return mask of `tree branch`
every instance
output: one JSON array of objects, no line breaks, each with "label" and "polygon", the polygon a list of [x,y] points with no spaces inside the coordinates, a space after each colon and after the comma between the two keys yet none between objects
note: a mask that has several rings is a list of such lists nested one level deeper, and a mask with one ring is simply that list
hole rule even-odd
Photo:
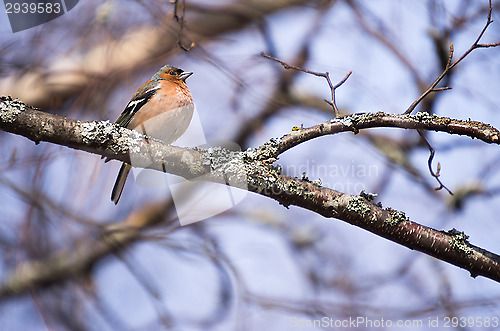
[{"label": "tree branch", "polygon": [[493,23],[491,17],[492,9],[493,9],[491,0],[489,0],[489,8],[487,17],[487,21],[485,25],[476,40],[473,44],[459,59],[454,62],[452,62],[453,55],[454,51],[453,43],[450,43],[450,47],[448,59],[447,63],[443,71],[422,95],[416,100],[412,104],[403,114],[410,114],[426,96],[433,92],[436,92],[444,90],[450,89],[451,87],[436,88],[440,81],[457,65],[465,58],[474,50],[478,48],[484,48],[495,47],[500,46],[500,42],[493,43],[487,44],[481,44],[479,43],[490,24]]},{"label": "tree branch", "polygon": [[0,100],[0,129],[24,136],[34,141],[47,141],[130,163],[130,154],[134,154],[134,165],[170,172],[192,180],[197,178],[222,183],[241,183],[245,178],[245,187],[239,187],[275,200],[286,207],[293,205],[307,209],[328,218],[337,218],[412,249],[420,251],[469,271],[473,277],[480,275],[500,282],[500,256],[494,254],[469,243],[465,234],[454,229],[447,232],[439,231],[411,221],[404,213],[372,203],[372,196],[367,194],[350,195],[321,186],[305,178],[300,179],[280,174],[280,167],[269,166],[277,155],[298,144],[323,135],[349,131],[357,132],[362,129],[373,127],[399,127],[409,129],[427,129],[465,135],[491,143],[499,143],[499,130],[479,122],[467,122],[420,113],[413,115],[392,115],[383,113],[367,114],[356,114],[335,119],[325,123],[288,134],[280,139],[272,139],[262,146],[243,152],[233,152],[221,148],[201,149],[190,149],[164,145],[150,137],[145,145],[144,137],[137,132],[118,127],[108,122],[84,122],[39,112],[18,101],[3,96]]},{"label": "tree branch", "polygon": [[500,144],[500,131],[489,125],[481,122],[473,121],[465,121],[432,115],[422,112],[412,115],[407,115],[389,114],[381,112],[375,113],[358,113],[337,118],[308,128],[304,128],[298,131],[293,131],[281,138],[278,146],[269,153],[269,157],[275,158],[284,152],[291,148],[314,138],[348,131],[356,133],[363,129],[382,127],[391,127],[407,129],[416,129],[446,132],[450,134],[464,135],[481,140],[487,143]]},{"label": "tree branch", "polygon": [[334,86],[332,83],[328,72],[318,72],[312,71],[293,65],[288,64],[285,62],[276,58],[261,52],[261,56],[275,61],[282,65],[286,69],[292,69],[313,75],[319,77],[325,78],[328,84],[331,91],[331,101],[325,100],[333,109],[334,117],[339,117],[339,110],[336,104],[335,92],[337,88],[344,84],[349,77],[352,73],[350,70],[343,79],[338,83]]},{"label": "tree branch", "polygon": [[[121,249],[128,247],[141,238],[142,231],[162,222],[171,205],[163,202],[148,205],[135,212],[131,213],[124,221],[101,228],[103,235],[91,245],[85,240],[70,251],[64,250],[53,254],[47,258],[39,261],[31,261],[20,263],[0,285],[0,298],[15,295],[19,295],[29,291],[53,284],[69,278],[85,275],[92,269],[93,265],[101,259]],[[163,224],[165,226],[178,227],[177,221]]]}]

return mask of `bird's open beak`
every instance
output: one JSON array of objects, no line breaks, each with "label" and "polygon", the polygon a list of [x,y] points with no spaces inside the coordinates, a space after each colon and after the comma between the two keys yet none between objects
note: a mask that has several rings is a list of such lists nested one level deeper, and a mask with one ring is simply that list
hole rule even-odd
[{"label": "bird's open beak", "polygon": [[179,76],[180,80],[184,81],[194,73],[192,72],[184,72]]}]

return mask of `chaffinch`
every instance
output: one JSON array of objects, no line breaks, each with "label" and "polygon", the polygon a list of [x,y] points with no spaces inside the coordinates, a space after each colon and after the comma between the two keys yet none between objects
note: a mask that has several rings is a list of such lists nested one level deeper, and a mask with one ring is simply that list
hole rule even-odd
[{"label": "chaffinch", "polygon": [[[162,140],[165,144],[170,144],[180,137],[184,133],[188,127],[192,117],[194,109],[193,99],[185,81],[188,77],[192,75],[192,72],[185,72],[181,69],[168,65],[166,65],[153,75],[151,79],[139,88],[116,121],[115,123],[123,127],[135,130],[154,138]],[[111,200],[117,204],[123,190],[126,180],[131,169],[130,165],[123,163],[118,174],[111,196]]]}]

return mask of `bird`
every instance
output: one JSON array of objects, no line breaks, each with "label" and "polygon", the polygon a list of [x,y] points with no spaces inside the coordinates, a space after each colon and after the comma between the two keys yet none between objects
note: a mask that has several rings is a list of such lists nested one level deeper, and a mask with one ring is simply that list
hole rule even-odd
[{"label": "bird", "polygon": [[[187,129],[192,118],[194,110],[194,105],[192,96],[186,84],[186,79],[192,75],[192,72],[186,72],[179,68],[169,65],[165,65],[154,74],[151,79],[142,85],[135,93],[121,114],[114,123],[119,126],[138,131],[150,137],[162,140],[165,144],[170,144],[182,136]],[[111,199],[116,205],[120,198],[127,178],[132,167],[131,165],[123,163],[120,169],[111,194]]]}]

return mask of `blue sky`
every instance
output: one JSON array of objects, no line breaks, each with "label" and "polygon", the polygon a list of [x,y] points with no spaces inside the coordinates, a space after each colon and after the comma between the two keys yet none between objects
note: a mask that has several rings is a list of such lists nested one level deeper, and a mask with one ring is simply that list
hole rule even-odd
[{"label": "blue sky", "polygon": [[[432,316],[421,311],[430,310],[433,317],[446,315],[445,302],[454,302],[451,312],[466,316],[494,316],[498,309],[500,291],[496,283],[483,277],[472,279],[466,271],[406,248],[335,219],[327,219],[297,207],[287,209],[264,197],[250,194],[234,208],[191,227],[184,227],[172,234],[161,228],[148,232],[153,240],[133,246],[120,258],[111,256],[98,264],[92,272],[95,300],[81,287],[72,290],[72,302],[81,303],[81,313],[94,320],[93,329],[110,330],[118,324],[132,330],[155,329],[162,314],[173,319],[179,330],[268,330],[289,330],[291,317],[307,319],[324,315],[339,319],[357,316],[392,319],[427,319]],[[452,211],[446,202],[451,198],[444,190],[432,195],[400,167],[391,165],[365,136],[346,133],[315,139],[284,153],[277,162],[291,175],[300,176],[304,168],[312,180],[320,178],[324,185],[357,195],[361,189],[379,194],[378,199],[386,207],[402,210],[414,221],[443,231],[455,228],[469,235],[471,243],[498,254],[500,250],[498,218],[500,177],[495,171],[500,155],[497,147],[464,137],[432,132],[428,140],[437,149],[434,164],[441,163],[441,181],[455,192],[467,185],[480,185],[486,193],[467,200],[462,210]],[[95,229],[76,220],[81,217],[97,224],[118,221],[148,201],[168,197],[168,190],[152,190],[128,183],[119,206],[113,206],[108,197],[119,165],[116,161],[104,164],[98,156],[43,143],[37,146],[23,138],[4,133],[0,197],[6,204],[0,213],[2,238],[18,242],[19,248],[0,251],[2,277],[23,258],[13,259],[9,254],[23,255],[21,231],[29,215],[29,204],[6,184],[6,179],[29,191],[35,187],[69,212],[47,211],[31,221],[43,221],[53,246],[69,251],[76,241],[93,239]],[[351,9],[342,1],[320,15],[313,6],[290,9],[265,18],[278,58],[291,62],[307,37],[311,39],[306,69],[329,72],[334,82],[341,80],[350,70],[354,73],[336,93],[338,107],[349,113],[382,111],[402,114],[419,94],[412,76],[390,49],[365,34]],[[269,51],[256,23],[246,29],[226,34],[186,53],[163,57],[165,61],[196,73],[188,80],[205,136],[211,142],[232,140],[236,132],[268,103],[282,67],[258,55]],[[500,102],[500,49],[477,49],[455,69],[451,91],[440,92],[435,109],[436,115],[483,121],[499,128],[498,106]],[[428,1],[359,1],[386,25],[391,40],[429,84],[439,72],[429,32],[448,26],[461,3],[440,2],[439,26],[433,26],[428,14]],[[79,59],[82,44],[105,37],[90,26],[97,1],[81,3],[68,14],[46,25],[12,35],[5,16],[0,17],[0,40],[15,47],[28,43],[38,32],[46,41],[33,51],[43,56],[41,69],[53,68],[62,58],[70,64]],[[65,104],[66,109],[44,109],[82,120],[115,120],[136,89],[156,71],[158,65],[149,64],[122,79],[118,85],[99,85],[108,88],[103,109],[89,101],[95,96],[83,94]],[[247,146],[254,147],[289,132],[293,126],[309,126],[329,120],[332,114],[292,105],[281,110],[248,138]],[[10,330],[28,326],[33,330],[46,330],[42,317],[50,314],[39,309],[30,295],[0,303],[0,326]],[[137,11],[133,24],[146,24],[154,18],[134,1],[115,2],[108,24],[109,31],[126,31],[128,27],[122,18]],[[292,84],[293,93],[311,94],[321,99],[329,98],[329,89],[324,79],[300,73]],[[485,22],[484,14],[453,36],[456,59],[472,44]],[[412,164],[432,186],[438,186],[427,170],[428,151],[420,148],[408,156]],[[17,55],[21,63],[38,68],[39,63],[20,50],[8,52],[1,66],[10,68],[5,75],[17,74],[14,66]],[[417,138],[417,133],[398,129],[376,129],[368,132],[396,140]],[[500,41],[499,17],[494,13],[494,23],[485,35],[484,42]],[[88,40],[76,34],[77,29],[61,30],[73,21],[76,28],[89,27]],[[227,308],[217,324],[207,322],[220,305]],[[227,306],[220,304],[224,286],[231,288]],[[58,292],[49,290],[41,294],[42,301],[57,297]],[[323,308],[314,314],[308,309],[316,304]],[[484,2],[470,4],[470,14]],[[100,91],[89,89],[101,100]],[[301,247],[300,239],[309,244]]]}]

